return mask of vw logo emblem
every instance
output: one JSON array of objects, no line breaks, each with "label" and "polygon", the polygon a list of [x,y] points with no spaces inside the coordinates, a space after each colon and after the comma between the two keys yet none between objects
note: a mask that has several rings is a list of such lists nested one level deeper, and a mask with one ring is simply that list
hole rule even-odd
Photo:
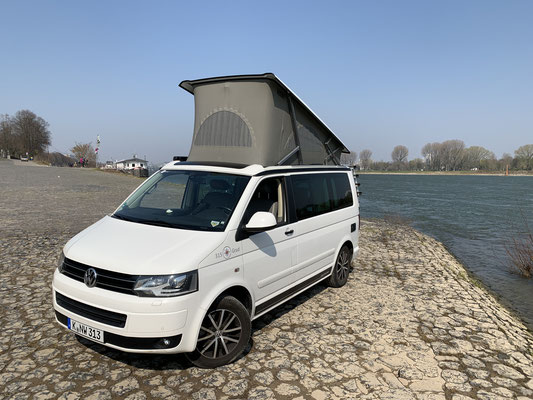
[{"label": "vw logo emblem", "polygon": [[90,268],[86,270],[84,277],[84,283],[85,283],[87,287],[91,288],[95,286],[96,284],[97,278],[97,274],[94,268]]}]

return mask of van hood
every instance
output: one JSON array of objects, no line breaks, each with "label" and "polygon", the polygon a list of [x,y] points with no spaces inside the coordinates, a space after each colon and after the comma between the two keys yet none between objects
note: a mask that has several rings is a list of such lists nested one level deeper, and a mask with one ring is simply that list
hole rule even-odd
[{"label": "van hood", "polygon": [[65,257],[84,264],[103,269],[134,275],[164,275],[190,271],[198,268],[201,261],[215,250],[224,240],[226,232],[207,232],[163,227],[125,221],[106,216],[71,239],[65,246],[64,251]]}]

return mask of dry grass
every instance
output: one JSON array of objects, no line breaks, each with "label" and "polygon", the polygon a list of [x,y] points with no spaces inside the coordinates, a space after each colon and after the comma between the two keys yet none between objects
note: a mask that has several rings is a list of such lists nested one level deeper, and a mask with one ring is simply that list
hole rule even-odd
[{"label": "dry grass", "polygon": [[527,278],[531,278],[533,275],[533,234],[526,221],[526,232],[515,236],[509,239],[505,246],[506,251],[508,255],[511,269],[517,272],[521,275]]}]

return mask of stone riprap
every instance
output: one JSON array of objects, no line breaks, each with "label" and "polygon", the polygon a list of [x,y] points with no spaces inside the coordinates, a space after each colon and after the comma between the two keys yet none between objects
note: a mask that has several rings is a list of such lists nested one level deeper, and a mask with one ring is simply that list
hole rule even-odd
[{"label": "stone riprap", "polygon": [[87,170],[60,168],[32,168],[0,160],[0,305],[0,399],[190,399],[265,399],[269,398],[292,399],[482,399],[533,398],[533,338],[522,324],[468,277],[463,268],[440,243],[405,226],[376,221],[364,221],[361,234],[361,252],[346,286],[339,289],[316,286],[253,323],[252,342],[245,355],[232,364],[213,370],[203,370],[190,366],[183,356],[137,355],[111,350],[83,339],[78,340],[55,322],[51,302],[51,279],[61,247],[75,233],[114,209],[141,180],[134,178]]}]

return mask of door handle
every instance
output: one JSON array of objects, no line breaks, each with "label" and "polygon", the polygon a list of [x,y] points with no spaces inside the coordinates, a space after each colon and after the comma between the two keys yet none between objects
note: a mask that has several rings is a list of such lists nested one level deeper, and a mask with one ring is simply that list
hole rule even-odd
[{"label": "door handle", "polygon": [[285,235],[289,236],[293,234],[294,232],[294,230],[292,229],[288,229],[285,231]]}]

